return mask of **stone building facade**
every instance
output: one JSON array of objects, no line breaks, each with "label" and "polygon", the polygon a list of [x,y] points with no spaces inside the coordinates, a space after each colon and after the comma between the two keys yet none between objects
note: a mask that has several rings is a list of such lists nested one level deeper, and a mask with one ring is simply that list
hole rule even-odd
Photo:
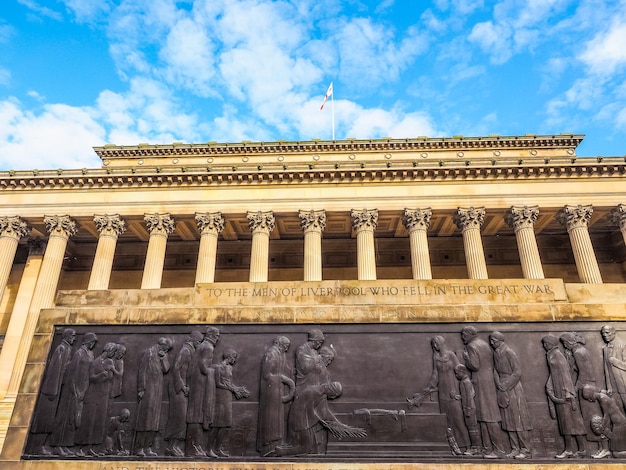
[{"label": "stone building facade", "polygon": [[[57,458],[29,452],[30,429],[52,349],[59,344],[62,328],[72,324],[79,336],[94,331],[104,338],[136,334],[141,347],[150,335],[171,335],[178,349],[189,331],[216,324],[241,348],[257,336],[282,332],[298,338],[314,327],[341,337],[357,331],[374,341],[377,332],[392,337],[406,326],[428,346],[417,382],[432,372],[429,341],[438,332],[456,338],[466,322],[476,326],[484,338],[496,329],[515,336],[519,324],[540,347],[539,336],[577,329],[596,339],[597,370],[599,377],[602,322],[612,322],[621,337],[626,315],[626,157],[580,157],[575,153],[583,135],[544,135],[253,143],[255,142],[96,147],[102,168],[4,171],[0,173],[0,332],[5,336],[0,355],[0,438],[4,443],[0,460],[22,469],[61,464]],[[343,455],[334,441],[328,444],[339,460],[355,465],[390,460],[405,469],[408,462],[433,459],[443,468],[450,465],[444,436],[443,453],[377,454],[375,450],[361,462],[352,447]],[[94,457],[75,463],[76,468],[108,468],[109,463],[131,469],[140,464]],[[260,469],[310,465],[310,457],[258,463]],[[534,437],[545,458],[552,450],[545,442],[561,442],[556,426],[547,438]],[[533,405],[539,409],[548,369],[542,354],[543,377],[531,386],[541,391]],[[392,384],[399,397],[384,404],[399,413],[405,383]],[[241,369],[251,372],[253,360],[243,354],[233,373]],[[336,369],[353,381],[355,365],[349,361]],[[249,454],[243,444],[240,461],[247,462],[264,456]],[[361,400],[368,403],[389,393],[373,391]],[[354,343],[346,340],[345,349],[364,355]],[[232,457],[219,465],[234,466],[239,459]],[[97,357],[105,343],[102,339],[94,349]],[[161,452],[154,461],[171,459]]]}]

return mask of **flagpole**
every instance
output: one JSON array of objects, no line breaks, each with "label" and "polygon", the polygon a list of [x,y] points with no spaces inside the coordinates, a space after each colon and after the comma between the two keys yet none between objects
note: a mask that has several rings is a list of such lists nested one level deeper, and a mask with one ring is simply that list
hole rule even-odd
[{"label": "flagpole", "polygon": [[[334,85],[332,90],[331,97],[331,113],[332,119],[331,117],[332,123],[332,139],[334,142],[335,138],[335,128],[334,109]],[[331,83],[331,87],[333,85],[332,81]]]}]

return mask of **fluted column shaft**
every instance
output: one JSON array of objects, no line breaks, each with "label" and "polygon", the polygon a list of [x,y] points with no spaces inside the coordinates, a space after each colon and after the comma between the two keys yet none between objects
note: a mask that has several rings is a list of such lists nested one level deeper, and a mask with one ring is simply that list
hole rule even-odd
[{"label": "fluted column shaft", "polygon": [[459,208],[454,216],[454,221],[458,228],[462,231],[468,275],[470,279],[488,279],[488,276],[480,229],[484,221],[485,209],[471,207],[469,208]]},{"label": "fluted column shaft", "polygon": [[539,214],[539,208],[536,206],[530,207],[526,206],[520,207],[512,206],[506,214],[505,219],[506,223],[514,229],[518,248],[523,275],[525,279],[544,279],[544,274],[534,231],[534,226]]},{"label": "fluted column shaft", "polygon": [[357,239],[357,258],[358,280],[377,280],[376,270],[374,236],[374,232],[377,226],[378,214],[378,210],[351,210],[352,229],[355,230]]},{"label": "fluted column shaft", "polygon": [[24,335],[30,307],[41,267],[46,244],[42,239],[32,239],[28,241],[29,253],[22,275],[7,329],[3,346],[0,352],[0,399],[6,396],[15,397],[17,394],[22,372],[16,368],[16,360]]},{"label": "fluted column shaft", "polygon": [[94,261],[87,290],[104,290],[108,289],[111,275],[115,251],[118,238],[125,230],[125,221],[118,215],[95,215],[94,220],[97,229],[100,233]]},{"label": "fluted column shaft", "polygon": [[593,210],[591,205],[579,206],[564,206],[556,215],[556,219],[567,228],[580,280],[584,283],[594,283],[598,284],[603,282],[588,230],[588,226]]},{"label": "fluted column shaft", "polygon": [[20,239],[28,233],[29,229],[26,223],[18,217],[0,217],[0,299],[2,299],[10,274],[13,264],[18,245]]},{"label": "fluted column shaft", "polygon": [[51,308],[54,304],[54,300],[58,285],[68,240],[77,231],[76,224],[69,216],[48,216],[43,219],[49,232],[49,237],[39,273],[23,330],[22,339],[19,346],[15,360],[14,373],[9,384],[7,394],[17,392],[37,322],[42,309]]},{"label": "fluted column shaft", "polygon": [[427,280],[432,279],[432,275],[427,235],[427,231],[429,226],[432,213],[430,208],[424,209],[405,209],[402,221],[405,227],[409,232],[412,269],[413,279],[420,280]]},{"label": "fluted column shaft", "polygon": [[150,236],[142,280],[141,289],[157,289],[161,287],[165,255],[168,235],[174,231],[175,227],[174,219],[168,214],[146,214],[144,218]]},{"label": "fluted column shaft", "polygon": [[324,210],[316,211],[300,211],[299,214],[302,229],[304,230],[304,281],[322,281],[322,254],[321,245],[322,233],[326,225],[326,215]]},{"label": "fluted column shaft", "polygon": [[270,234],[275,226],[275,218],[272,212],[262,212],[249,212],[247,216],[252,234],[251,260],[250,265],[249,282],[267,282],[269,269],[269,240]]},{"label": "fluted column shaft", "polygon": [[220,212],[215,213],[196,213],[195,218],[201,233],[195,284],[204,283],[214,283],[217,252],[217,247],[218,237],[224,228],[225,219]]}]

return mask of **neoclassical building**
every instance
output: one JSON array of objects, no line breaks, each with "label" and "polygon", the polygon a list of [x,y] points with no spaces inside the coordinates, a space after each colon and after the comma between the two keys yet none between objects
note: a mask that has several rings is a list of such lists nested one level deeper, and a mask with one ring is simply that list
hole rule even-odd
[{"label": "neoclassical building", "polygon": [[[528,325],[530,338],[541,352],[538,336],[575,329],[587,332],[600,383],[603,379],[599,322],[613,322],[620,337],[626,313],[626,157],[577,156],[576,149],[583,135],[540,135],[288,142],[256,142],[120,146],[108,145],[94,149],[103,162],[100,168],[0,171],[0,365],[0,442],[5,443],[0,459],[22,469],[47,456],[31,448],[31,427],[50,355],[68,324],[75,326],[78,339],[92,330],[102,337],[124,337],[130,350],[134,343],[127,335],[173,335],[170,363],[188,331],[209,324],[223,327],[221,344],[247,345],[236,335],[259,334],[290,333],[294,346],[313,325],[340,339],[354,331],[373,337],[409,327],[415,336],[424,332],[427,358],[414,382],[431,375],[430,342],[435,324],[456,349],[463,347],[456,332],[471,322],[486,340],[488,332],[497,329],[514,336],[514,325]],[[370,390],[360,403],[382,400],[386,406],[370,406],[398,411],[410,387],[403,381],[392,386],[399,396],[391,400],[388,391]],[[544,388],[548,372],[544,354],[534,353],[529,363],[540,365],[545,376],[529,384],[531,407],[546,406]],[[560,441],[557,425],[533,434],[538,456],[547,456]],[[252,353],[266,346],[256,345],[233,369],[236,381],[255,384]],[[336,371],[356,383],[355,365],[338,352]],[[358,462],[352,448],[343,452],[333,440],[327,453]],[[239,446],[241,461],[262,457],[244,443]],[[141,337],[129,367],[135,375],[145,340]],[[126,394],[111,406],[132,401],[129,380]],[[107,457],[93,458],[94,468],[106,468]],[[357,419],[338,404],[337,415]],[[421,417],[407,412],[408,428]],[[343,348],[364,354],[347,339]],[[101,339],[93,350],[98,357],[105,343]],[[442,442],[448,456],[444,435],[425,440]],[[349,386],[344,383],[343,400],[349,401]],[[166,457],[163,443],[154,460]],[[417,449],[407,461],[421,461]],[[446,415],[433,404],[433,414]],[[250,374],[237,378],[238,369]],[[253,393],[247,402],[259,402]],[[376,461],[376,450],[367,459]]]}]

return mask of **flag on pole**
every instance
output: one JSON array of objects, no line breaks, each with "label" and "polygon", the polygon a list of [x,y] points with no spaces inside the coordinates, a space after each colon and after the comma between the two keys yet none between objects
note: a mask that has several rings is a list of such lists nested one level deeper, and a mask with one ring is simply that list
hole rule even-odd
[{"label": "flag on pole", "polygon": [[321,104],[320,110],[322,110],[328,99],[332,94],[333,96],[333,82],[331,82],[325,95],[322,105]]}]

